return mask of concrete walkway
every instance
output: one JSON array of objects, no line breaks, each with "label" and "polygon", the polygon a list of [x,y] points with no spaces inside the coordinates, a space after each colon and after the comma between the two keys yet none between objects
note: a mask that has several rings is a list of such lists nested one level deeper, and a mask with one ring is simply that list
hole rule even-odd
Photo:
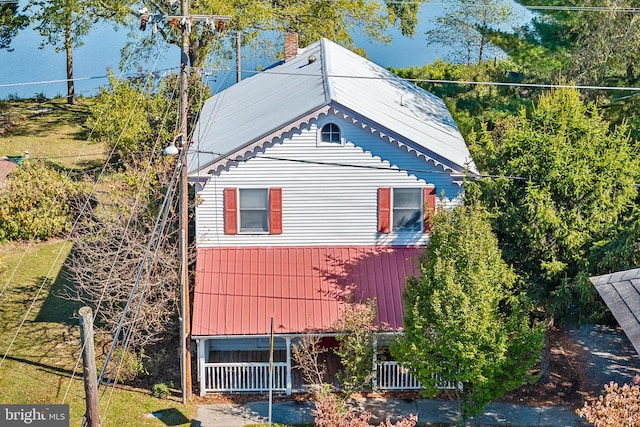
[{"label": "concrete walkway", "polygon": [[[572,427],[588,425],[570,409],[562,407],[544,407],[538,408],[502,403],[494,403],[486,407],[484,414],[475,417],[471,420],[473,425],[492,426],[501,426],[506,425],[519,426]],[[410,414],[417,414],[419,426],[428,423],[439,423],[455,425],[457,413],[455,403],[450,401],[422,399],[410,400],[377,398],[353,399],[353,405],[358,412],[367,411],[371,412],[375,418],[371,420],[378,423],[389,417],[392,421]],[[268,401],[256,401],[245,405],[223,404],[202,405],[198,407],[196,418],[194,425],[200,427],[239,427],[251,424],[264,423],[268,422]],[[307,402],[283,401],[285,402],[274,402],[272,410],[272,423],[292,425],[313,424],[313,403]]]}]

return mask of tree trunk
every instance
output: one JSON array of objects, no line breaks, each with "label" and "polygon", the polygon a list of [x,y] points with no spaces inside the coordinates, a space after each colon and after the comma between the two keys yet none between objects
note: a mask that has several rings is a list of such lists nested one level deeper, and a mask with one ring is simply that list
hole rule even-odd
[{"label": "tree trunk", "polygon": [[550,381],[550,373],[551,365],[550,367],[551,357],[551,332],[554,326],[554,316],[549,314],[546,320],[546,329],[544,337],[544,346],[542,352],[540,366],[540,373],[541,375],[539,381],[547,385]]},{"label": "tree trunk", "polygon": [[75,91],[73,77],[73,61],[72,42],[72,38],[71,17],[69,16],[66,22],[65,29],[65,41],[67,73],[67,88],[68,92],[67,97],[67,103],[71,105],[75,103]]}]

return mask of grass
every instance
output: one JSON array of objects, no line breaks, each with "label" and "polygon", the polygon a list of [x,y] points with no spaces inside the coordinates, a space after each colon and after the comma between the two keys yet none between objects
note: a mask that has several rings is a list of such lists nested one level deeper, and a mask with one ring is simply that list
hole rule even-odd
[{"label": "grass", "polygon": [[[78,305],[57,296],[68,284],[61,275],[64,261],[70,249],[69,245],[62,241],[33,244],[5,244],[0,246],[0,261],[4,271],[0,275],[0,290],[4,290],[0,296],[0,353],[0,372],[0,403],[39,404],[65,403],[70,405],[71,425],[79,425],[85,410],[81,359],[79,359],[81,349],[77,316]],[[100,406],[102,426],[189,426],[195,408],[191,405],[183,406],[178,396],[174,395],[166,399],[158,399],[152,396],[150,390],[146,390],[123,386],[107,389],[102,396]],[[102,356],[101,345],[96,345],[98,357]],[[160,418],[148,414],[161,414]]]},{"label": "grass", "polygon": [[[104,146],[97,142],[87,142],[91,130],[84,125],[89,113],[89,109],[96,101],[90,98],[80,98],[76,104],[72,105],[66,104],[66,99],[60,98],[43,102],[29,101],[0,101],[0,156],[11,155],[21,155],[28,151],[30,158],[44,158],[64,168],[83,168],[93,166],[104,159]],[[2,134],[2,125],[9,122],[16,124],[8,131]]]},{"label": "grass", "polygon": [[[70,425],[79,425],[85,411],[85,396],[83,380],[77,304],[60,296],[70,284],[61,273],[71,246],[62,240],[34,244],[10,243],[0,245],[0,404],[70,404]],[[19,155],[28,150],[31,158],[43,157],[63,168],[87,168],[104,161],[103,147],[96,143],[86,143],[90,131],[84,124],[94,99],[80,99],[76,105],[68,106],[63,98],[50,101],[0,101],[0,155]],[[118,385],[101,394],[100,411],[102,426],[189,426],[196,407],[182,405],[180,396],[172,389],[173,395],[163,399],[153,397],[150,390]],[[110,344],[106,338],[96,336],[96,348],[98,371],[102,367],[105,351]],[[15,123],[8,132],[3,126],[10,122]]]}]

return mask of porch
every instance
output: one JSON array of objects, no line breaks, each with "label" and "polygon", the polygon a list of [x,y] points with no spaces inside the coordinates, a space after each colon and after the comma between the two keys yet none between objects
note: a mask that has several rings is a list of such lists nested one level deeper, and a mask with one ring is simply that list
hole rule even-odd
[{"label": "porch", "polygon": [[[270,385],[270,372],[269,351],[262,349],[244,349],[240,350],[224,349],[225,345],[216,346],[211,343],[198,345],[198,376],[200,384],[200,395],[203,396],[207,393],[261,393],[269,391],[270,387],[274,392],[288,394],[305,392],[309,391],[309,385],[305,383],[301,369],[297,368],[291,357],[291,337],[284,337],[285,348],[274,349],[272,382]],[[409,371],[397,362],[386,360],[377,360],[377,353],[372,362],[373,373],[372,391],[408,391],[421,389],[421,385]],[[325,383],[333,385],[338,388],[337,375],[341,367],[340,358],[330,349],[320,355],[326,368]],[[453,384],[443,382],[439,387],[443,389],[454,388]]]}]

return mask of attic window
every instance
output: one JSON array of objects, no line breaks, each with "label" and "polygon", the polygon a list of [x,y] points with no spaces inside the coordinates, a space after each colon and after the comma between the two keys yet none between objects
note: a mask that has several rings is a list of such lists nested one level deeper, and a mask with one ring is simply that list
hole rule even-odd
[{"label": "attic window", "polygon": [[320,129],[318,137],[318,145],[335,145],[337,144],[342,145],[343,143],[339,126],[334,123],[327,123]]}]

